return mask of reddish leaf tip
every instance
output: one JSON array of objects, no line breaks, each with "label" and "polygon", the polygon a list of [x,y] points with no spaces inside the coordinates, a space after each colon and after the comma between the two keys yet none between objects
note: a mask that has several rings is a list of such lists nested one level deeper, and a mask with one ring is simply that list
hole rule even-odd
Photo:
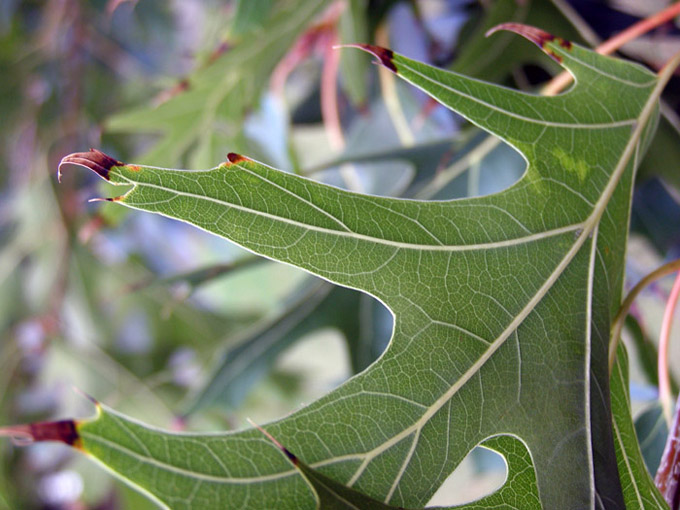
[{"label": "reddish leaf tip", "polygon": [[232,152],[227,155],[228,162],[232,164],[237,164],[249,160],[245,156],[235,153]]},{"label": "reddish leaf tip", "polygon": [[58,180],[61,181],[61,169],[64,164],[73,164],[87,168],[95,172],[103,178],[109,181],[109,172],[112,167],[119,166],[125,166],[125,164],[106,154],[96,149],[91,148],[88,152],[74,153],[65,156],[60,162],[58,166]]},{"label": "reddish leaf tip", "polygon": [[379,63],[393,72],[398,74],[398,70],[394,62],[394,52],[390,49],[379,46],[367,44],[349,44],[342,47],[350,47],[357,48],[372,54],[379,60]]},{"label": "reddish leaf tip", "polygon": [[89,203],[100,202],[106,201],[107,202],[117,202],[122,200],[124,196],[119,196],[117,197],[96,197],[89,199],[88,200]]},{"label": "reddish leaf tip", "polygon": [[555,42],[568,51],[573,46],[570,41],[555,36],[545,31],[535,27],[519,23],[514,23],[510,22],[497,25],[486,32],[487,37],[499,31],[503,30],[513,32],[524,37],[538,46],[549,56],[559,63],[563,60],[561,57],[545,46],[549,42]]},{"label": "reddish leaf tip", "polygon": [[30,424],[5,427],[0,429],[0,435],[10,437],[19,445],[25,445],[35,442],[54,441],[61,442],[73,447],[80,448],[81,444],[80,436],[77,429],[75,420],[59,420],[61,421],[41,422]]}]

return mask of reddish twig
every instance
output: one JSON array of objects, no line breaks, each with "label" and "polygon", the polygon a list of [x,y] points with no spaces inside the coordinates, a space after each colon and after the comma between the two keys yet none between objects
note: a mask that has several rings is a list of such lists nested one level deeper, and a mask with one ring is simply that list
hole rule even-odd
[{"label": "reddish twig", "polygon": [[322,71],[320,92],[321,96],[321,108],[324,126],[332,149],[340,151],[344,148],[345,142],[339,114],[338,99],[338,91],[337,84],[340,60],[340,52],[334,51],[334,47],[337,42],[337,33],[334,29],[331,39],[324,49],[324,63]]},{"label": "reddish twig", "polygon": [[658,268],[643,278],[631,289],[621,305],[617,314],[612,322],[609,355],[609,367],[611,372],[615,360],[617,348],[625,318],[628,314],[630,309],[640,292],[655,281],[676,271],[680,270],[680,259],[676,259]]},{"label": "reddish twig", "polygon": [[680,397],[676,405],[676,409],[672,426],[669,430],[669,434],[667,440],[660,464],[655,477],[655,484],[668,504],[671,510],[678,510],[680,507]]},{"label": "reddish twig", "polygon": [[672,416],[672,411],[673,400],[671,394],[668,354],[671,330],[674,313],[680,296],[680,273],[679,271],[671,291],[664,313],[660,335],[659,343],[658,364],[659,390],[659,398],[661,402],[665,418],[670,428]]}]

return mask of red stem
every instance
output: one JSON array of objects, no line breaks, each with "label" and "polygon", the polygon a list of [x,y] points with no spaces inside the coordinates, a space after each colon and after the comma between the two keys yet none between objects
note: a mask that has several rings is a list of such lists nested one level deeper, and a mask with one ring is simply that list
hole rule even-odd
[{"label": "red stem", "polygon": [[335,32],[324,50],[324,63],[322,71],[320,92],[321,96],[321,106],[323,121],[331,147],[335,150],[343,150],[345,143],[339,115],[338,102],[338,95],[337,84],[340,59],[340,53],[333,48],[337,42],[337,35]]},{"label": "red stem", "polygon": [[676,279],[672,288],[671,293],[664,312],[659,342],[658,366],[659,386],[659,398],[661,402],[666,420],[669,426],[672,418],[672,410],[673,401],[671,393],[668,356],[670,337],[674,313],[680,296],[680,271]]},{"label": "red stem", "polygon": [[675,414],[672,425],[655,479],[655,484],[668,504],[671,510],[678,510],[680,506],[680,403],[680,397],[676,405]]}]

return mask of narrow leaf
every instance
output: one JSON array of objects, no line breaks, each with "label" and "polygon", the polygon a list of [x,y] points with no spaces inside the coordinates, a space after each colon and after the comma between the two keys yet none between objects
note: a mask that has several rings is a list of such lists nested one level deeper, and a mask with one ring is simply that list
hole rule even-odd
[{"label": "narrow leaf", "polygon": [[664,509],[668,508],[646,468],[637,437],[631,415],[628,374],[628,358],[624,347],[620,345],[611,380],[613,424],[615,436],[615,443],[619,468],[619,472],[624,493],[626,508],[655,509]]}]

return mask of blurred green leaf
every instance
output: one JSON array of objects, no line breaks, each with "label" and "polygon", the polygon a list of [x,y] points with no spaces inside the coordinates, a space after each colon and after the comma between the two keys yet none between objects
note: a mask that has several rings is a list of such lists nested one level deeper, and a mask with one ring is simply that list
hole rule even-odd
[{"label": "blurred green leaf", "polygon": [[635,420],[635,430],[640,449],[646,466],[649,473],[656,473],[666,444],[668,433],[668,429],[660,403],[656,402],[640,413]]},{"label": "blurred green leaf", "polygon": [[[658,386],[658,350],[653,341],[646,336],[639,323],[633,315],[628,315],[625,319],[625,328],[630,333],[637,356],[636,357],[649,384],[653,386]],[[677,393],[678,389],[677,384],[671,373],[671,386],[673,393]]]},{"label": "blurred green leaf", "polygon": [[307,280],[302,286],[281,313],[246,334],[220,356],[205,384],[191,399],[184,414],[192,414],[203,408],[220,404],[235,408],[241,403],[254,383],[261,379],[269,370],[279,354],[297,340],[309,332],[322,327],[348,327],[347,319],[357,316],[356,310],[344,310],[342,299],[337,298],[342,294],[353,294],[348,290],[336,288],[325,282]]},{"label": "blurred green leaf", "polygon": [[[342,52],[340,64],[341,68],[341,82],[352,103],[359,106],[365,105],[367,101],[369,57],[356,52]],[[367,0],[347,0],[347,5],[340,17],[340,41],[342,44],[369,43],[366,15],[367,11]]]},{"label": "blurred green leaf", "polygon": [[656,135],[649,150],[643,160],[640,167],[639,178],[643,180],[657,175],[677,190],[680,190],[680,173],[676,162],[680,160],[680,120],[675,112],[668,107],[662,105],[662,113]]},{"label": "blurred green leaf", "polygon": [[236,0],[235,12],[230,30],[230,35],[235,38],[242,36],[256,28],[262,27],[265,23],[270,13],[273,4],[273,0]]},{"label": "blurred green leaf", "polygon": [[107,132],[150,133],[161,135],[155,145],[142,157],[142,161],[163,165],[173,165],[186,159],[191,166],[208,166],[210,162],[224,157],[224,147],[238,141],[244,117],[256,103],[263,89],[267,86],[271,72],[298,36],[302,29],[309,24],[326,3],[320,0],[288,2],[265,22],[262,27],[220,56],[211,64],[195,72],[185,83],[184,90],[159,105],[134,109],[116,114],[108,119],[106,126]]}]

